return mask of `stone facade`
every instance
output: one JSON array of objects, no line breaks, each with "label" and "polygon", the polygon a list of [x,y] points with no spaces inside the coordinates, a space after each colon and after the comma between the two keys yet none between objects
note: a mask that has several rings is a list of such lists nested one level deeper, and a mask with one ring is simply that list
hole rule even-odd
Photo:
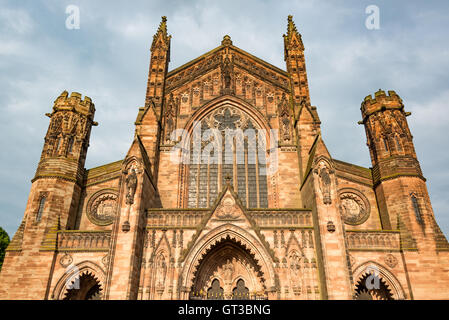
[{"label": "stone facade", "polygon": [[[449,299],[449,244],[436,223],[424,178],[417,159],[402,100],[394,91],[379,91],[365,98],[360,106],[373,168],[365,168],[331,158],[322,138],[317,108],[310,103],[303,42],[290,16],[284,42],[286,72],[234,46],[229,36],[225,36],[220,46],[179,68],[169,71],[170,41],[164,16],[153,40],[145,106],[138,109],[133,143],[124,159],[88,170],[84,167],[95,110],[90,98],[64,91],[55,101],[41,157],[32,185],[23,220],[9,246],[0,276],[0,299],[421,299]],[[230,129],[254,133],[225,149],[226,134]],[[196,160],[195,146],[202,151],[201,161]],[[195,131],[201,134],[195,145]],[[204,152],[209,146],[213,152]]]}]

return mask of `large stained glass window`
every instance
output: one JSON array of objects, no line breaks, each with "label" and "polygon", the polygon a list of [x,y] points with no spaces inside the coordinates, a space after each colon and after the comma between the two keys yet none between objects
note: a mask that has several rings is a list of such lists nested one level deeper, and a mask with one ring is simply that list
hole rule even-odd
[{"label": "large stained glass window", "polygon": [[266,132],[258,127],[255,121],[250,118],[247,114],[232,106],[224,106],[215,110],[194,124],[193,132],[190,137],[189,161],[187,165],[188,171],[188,195],[187,203],[189,208],[203,208],[212,206],[218,195],[227,183],[230,183],[244,205],[251,208],[268,208],[266,165]]}]

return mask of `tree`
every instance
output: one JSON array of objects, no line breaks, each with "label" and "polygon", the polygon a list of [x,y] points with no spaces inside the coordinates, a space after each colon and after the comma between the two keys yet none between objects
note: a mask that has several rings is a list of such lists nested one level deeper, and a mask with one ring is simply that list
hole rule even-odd
[{"label": "tree", "polygon": [[10,241],[9,235],[7,233],[1,226],[0,229],[0,270],[1,270],[5,254],[6,249]]}]

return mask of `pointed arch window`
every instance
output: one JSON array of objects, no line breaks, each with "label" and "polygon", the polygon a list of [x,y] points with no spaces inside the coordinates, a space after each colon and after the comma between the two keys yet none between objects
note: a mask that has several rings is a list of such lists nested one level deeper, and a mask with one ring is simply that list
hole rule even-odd
[{"label": "pointed arch window", "polygon": [[70,137],[68,143],[68,147],[67,151],[69,154],[72,153],[74,141],[74,138],[72,137]]},{"label": "pointed arch window", "polygon": [[245,282],[243,279],[239,279],[236,284],[236,286],[233,290],[233,294],[232,296],[234,300],[246,300],[250,299],[249,293],[249,289],[245,286]]},{"label": "pointed arch window", "polygon": [[384,145],[385,150],[388,151],[389,151],[388,143],[387,138],[383,137],[385,138],[382,138]]},{"label": "pointed arch window", "polygon": [[422,223],[423,221],[421,211],[419,207],[418,201],[415,195],[413,194],[412,193],[411,198],[413,207],[416,218],[419,223]]},{"label": "pointed arch window", "polygon": [[45,204],[46,200],[46,196],[43,196],[40,198],[38,210],[36,216],[36,222],[40,222],[40,221],[42,217],[43,211]]},{"label": "pointed arch window", "polygon": [[220,281],[218,279],[214,279],[212,282],[211,286],[207,291],[207,299],[212,300],[223,300],[224,298],[224,294],[223,296],[224,290],[220,285]]},{"label": "pointed arch window", "polygon": [[189,151],[189,162],[187,166],[188,178],[187,207],[192,208],[204,208],[212,206],[217,197],[228,181],[244,205],[251,208],[268,208],[268,195],[266,151],[266,134],[256,126],[254,121],[244,113],[236,108],[229,106],[224,106],[216,110],[201,120],[194,128]]},{"label": "pointed arch window", "polygon": [[395,140],[397,148],[398,151],[402,151],[402,146],[399,139],[398,135],[395,135]]}]

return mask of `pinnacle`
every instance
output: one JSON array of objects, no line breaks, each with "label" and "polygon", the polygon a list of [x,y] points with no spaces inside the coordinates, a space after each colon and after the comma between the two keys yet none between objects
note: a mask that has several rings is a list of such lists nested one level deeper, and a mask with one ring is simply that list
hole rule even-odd
[{"label": "pinnacle", "polygon": [[298,33],[297,29],[294,22],[293,21],[293,16],[291,15],[288,16],[288,21],[287,36],[290,38],[293,32],[294,33]]},{"label": "pinnacle", "polygon": [[289,14],[288,19],[287,32],[288,33],[283,35],[284,39],[284,43],[285,49],[286,49],[293,44],[295,46],[299,45],[299,46],[303,51],[303,46],[301,36],[297,29],[295,24],[293,20],[293,16]]},{"label": "pinnacle", "polygon": [[159,38],[161,37],[161,43],[164,43],[164,45],[168,46],[171,36],[170,37],[167,33],[167,20],[166,16],[163,16],[162,15],[160,24],[156,33],[153,37],[153,40],[151,48],[153,49],[156,45]]},{"label": "pinnacle", "polygon": [[225,35],[223,38],[223,39],[221,43],[223,46],[227,46],[232,45],[232,41],[230,36],[229,35]]}]

